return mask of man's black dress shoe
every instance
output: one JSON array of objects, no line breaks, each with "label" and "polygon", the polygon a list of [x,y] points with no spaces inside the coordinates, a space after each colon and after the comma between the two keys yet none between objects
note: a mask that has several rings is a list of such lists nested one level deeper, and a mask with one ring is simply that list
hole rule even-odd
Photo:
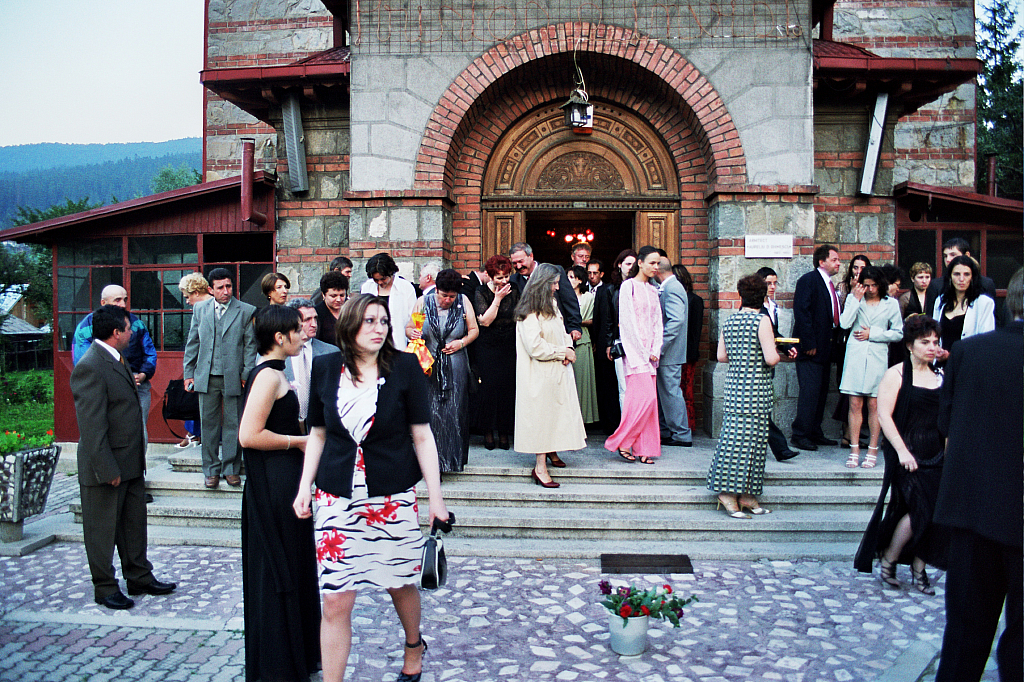
[{"label": "man's black dress shoe", "polygon": [[788,450],[781,453],[775,454],[775,458],[780,462],[788,460],[796,457],[799,453],[795,451],[786,449]]},{"label": "man's black dress shoe", "polygon": [[687,447],[693,447],[693,442],[686,442],[663,438],[660,442],[662,446]]},{"label": "man's black dress shoe", "polygon": [[792,445],[802,450],[816,451],[819,448],[814,443],[807,439],[794,437],[791,440]]},{"label": "man's black dress shoe", "polygon": [[167,583],[154,579],[151,583],[139,586],[128,585],[128,595],[134,595],[147,594],[156,596],[170,594],[176,587],[176,583]]},{"label": "man's black dress shoe", "polygon": [[837,446],[839,441],[833,440],[822,436],[820,437],[815,437],[811,439],[815,444],[825,446]]},{"label": "man's black dress shoe", "polygon": [[144,499],[146,504],[153,503],[154,499],[151,493],[145,493]]},{"label": "man's black dress shoe", "polygon": [[115,610],[123,610],[132,608],[135,604],[134,600],[127,598],[122,592],[118,591],[103,598],[96,598],[95,602],[107,608]]}]

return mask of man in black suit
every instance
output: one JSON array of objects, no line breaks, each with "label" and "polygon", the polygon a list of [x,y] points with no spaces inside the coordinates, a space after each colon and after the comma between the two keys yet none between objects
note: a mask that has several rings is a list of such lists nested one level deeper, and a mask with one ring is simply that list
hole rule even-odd
[{"label": "man in black suit", "polygon": [[[778,278],[776,271],[769,267],[761,267],[756,274],[763,278],[768,288],[764,303],[761,312],[769,317],[772,324],[774,336],[779,338],[778,317],[778,307],[775,300],[775,293],[777,288]],[[768,444],[777,461],[785,461],[798,455],[799,453],[789,448],[784,434],[769,415],[769,429]],[[774,377],[774,367],[771,371]]]},{"label": "man in black suit", "polygon": [[[557,301],[559,309],[563,317],[563,321],[566,332],[570,335],[575,343],[582,335],[582,319],[578,300],[568,279],[564,268],[554,265],[560,273],[559,286],[557,293]],[[518,242],[511,247],[509,257],[516,272],[511,276],[510,281],[512,285],[517,287],[521,295],[525,289],[527,281],[537,265],[534,259],[532,247],[528,243]]]},{"label": "man in black suit", "polygon": [[94,341],[71,373],[70,379],[80,436],[77,452],[84,540],[96,602],[110,609],[129,609],[135,602],[121,593],[111,560],[116,545],[129,595],[142,594],[163,595],[175,590],[176,584],[157,581],[147,558],[147,515],[144,495],[145,443],[142,412],[136,382],[123,355],[129,344],[132,333],[128,310],[114,305],[104,305],[92,314]]},{"label": "man in black suit", "polygon": [[961,340],[955,346],[946,365],[938,421],[939,431],[947,436],[944,465],[933,521],[952,528],[945,596],[947,619],[936,682],[972,682],[981,678],[1005,602],[1006,627],[996,649],[1000,681],[1021,680],[1024,675],[1024,577],[1022,573],[1022,536],[1024,532],[1024,459],[1022,415],[1024,408],[1024,269],[1018,270],[1009,283],[1006,305],[1008,324],[998,330]]},{"label": "man in black suit", "polygon": [[[969,244],[964,238],[953,238],[946,241],[943,245],[943,275],[933,277],[926,291],[925,314],[932,317],[935,302],[945,289],[948,279],[950,262],[955,258],[962,255],[970,256]],[[996,300],[996,292],[994,281],[990,278],[982,276],[981,281],[982,293]],[[997,323],[1000,317],[997,310]]]},{"label": "man in black suit", "polygon": [[815,249],[813,257],[815,269],[798,279],[794,295],[794,319],[793,336],[800,339],[796,368],[799,386],[797,414],[792,427],[792,444],[802,450],[817,450],[817,445],[837,445],[836,441],[826,438],[821,427],[828,390],[832,349],[839,324],[840,309],[838,297],[831,278],[838,273],[840,266],[839,254],[834,246],[823,244]]}]

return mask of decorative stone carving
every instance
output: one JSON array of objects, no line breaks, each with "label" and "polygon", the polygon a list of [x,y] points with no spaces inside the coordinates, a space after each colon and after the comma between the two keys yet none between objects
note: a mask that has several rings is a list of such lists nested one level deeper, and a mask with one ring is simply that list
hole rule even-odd
[{"label": "decorative stone carving", "polygon": [[542,171],[537,184],[537,191],[562,192],[566,191],[611,193],[624,191],[624,183],[620,173],[610,162],[594,153],[581,151],[568,153],[556,158]]}]

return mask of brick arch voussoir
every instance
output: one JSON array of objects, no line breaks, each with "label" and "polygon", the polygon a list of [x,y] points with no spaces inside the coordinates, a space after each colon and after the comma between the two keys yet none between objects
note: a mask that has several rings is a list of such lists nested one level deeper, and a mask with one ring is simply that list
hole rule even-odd
[{"label": "brick arch voussoir", "polygon": [[[491,85],[516,68],[537,59],[573,50],[578,39],[589,51],[616,56],[635,63],[658,77],[688,105],[681,112],[696,135],[698,144],[706,161],[709,184],[746,185],[745,159],[738,132],[724,102],[708,79],[692,64],[673,49],[656,40],[622,27],[612,25],[568,22],[550,25],[515,36],[491,48],[478,57],[453,80],[432,113],[422,140],[415,173],[417,189],[441,189],[453,191],[462,143],[468,142],[478,132],[471,118],[474,103]],[[529,110],[535,103],[532,97],[515,108]]]}]

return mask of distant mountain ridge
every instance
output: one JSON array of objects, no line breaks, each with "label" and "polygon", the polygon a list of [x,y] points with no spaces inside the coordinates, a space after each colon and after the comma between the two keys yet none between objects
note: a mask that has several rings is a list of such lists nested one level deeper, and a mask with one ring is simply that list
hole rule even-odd
[{"label": "distant mountain ridge", "polygon": [[16,173],[53,168],[88,165],[135,158],[157,158],[173,155],[202,153],[202,139],[197,137],[160,142],[88,144],[43,143],[0,147],[0,173]]}]

